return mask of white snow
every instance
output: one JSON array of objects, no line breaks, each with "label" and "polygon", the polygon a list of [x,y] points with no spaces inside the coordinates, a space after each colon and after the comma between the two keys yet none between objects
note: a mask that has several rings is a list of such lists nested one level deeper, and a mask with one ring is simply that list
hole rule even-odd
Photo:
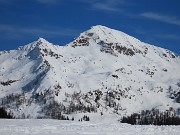
[{"label": "white snow", "polygon": [[74,122],[68,121],[48,120],[47,119],[41,120],[6,120],[0,119],[0,135],[179,135],[180,133],[180,126],[155,126],[151,125],[147,126],[123,124],[117,122],[111,123],[106,123],[98,122],[100,123],[86,122]]},{"label": "white snow", "polygon": [[[173,93],[178,93],[180,88],[177,84],[180,80],[180,58],[179,56],[172,58],[173,53],[167,50],[144,43],[122,32],[98,25],[91,28],[91,29],[81,33],[79,37],[67,45],[63,46],[54,45],[42,38],[25,46],[21,47],[16,50],[12,50],[8,52],[0,52],[0,82],[5,82],[9,80],[17,80],[17,81],[7,86],[0,85],[0,99],[12,93],[21,93],[25,90],[27,99],[32,97],[36,93],[44,92],[47,90],[55,91],[54,86],[58,84],[63,88],[59,91],[58,96],[54,96],[56,101],[61,102],[68,106],[70,101],[73,100],[69,97],[65,97],[65,93],[72,94],[75,92],[80,92],[83,94],[94,91],[98,89],[104,94],[99,101],[98,116],[102,110],[104,114],[111,114],[114,110],[114,108],[107,107],[104,100],[107,91],[123,92],[124,96],[120,96],[120,100],[114,99],[117,104],[119,104],[118,119],[125,115],[129,115],[135,112],[147,109],[158,108],[164,110],[169,109],[169,107],[178,108],[179,104],[169,97],[170,94],[168,90],[170,85],[173,89]],[[39,104],[32,103],[31,107],[26,105],[20,106],[21,110],[11,110],[16,115],[24,113],[26,116],[30,114],[32,118],[36,118],[41,107]],[[121,54],[116,50],[111,48],[109,53],[108,51],[109,44],[122,46],[137,52],[134,56],[126,55],[122,52]],[[94,105],[96,105],[95,101],[90,99],[90,102]],[[87,40],[88,44],[83,43],[82,39]],[[81,103],[88,104],[81,98]],[[111,77],[116,74],[118,78]],[[77,43],[77,47],[73,45]],[[154,74],[151,76],[152,71]],[[101,125],[95,125],[98,127]],[[155,128],[154,130],[160,130]],[[137,128],[132,128],[133,130]]]}]

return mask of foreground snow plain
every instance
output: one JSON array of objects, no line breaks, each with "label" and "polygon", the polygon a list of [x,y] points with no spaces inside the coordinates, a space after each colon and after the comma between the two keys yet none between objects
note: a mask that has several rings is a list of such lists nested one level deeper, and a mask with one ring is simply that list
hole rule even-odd
[{"label": "foreground snow plain", "polygon": [[65,121],[53,120],[49,120],[45,119],[41,120],[34,119],[28,120],[14,120],[0,119],[0,135],[179,135],[180,133],[180,126],[155,126],[151,125],[145,126],[124,124],[116,122],[112,123],[98,122],[100,123],[86,122]]}]

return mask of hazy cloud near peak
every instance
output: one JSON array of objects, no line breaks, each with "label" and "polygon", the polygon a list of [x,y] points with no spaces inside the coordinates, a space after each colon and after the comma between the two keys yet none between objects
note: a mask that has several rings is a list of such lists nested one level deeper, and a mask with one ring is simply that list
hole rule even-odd
[{"label": "hazy cloud near peak", "polygon": [[180,41],[180,39],[178,35],[172,34],[159,34],[154,36],[156,36],[156,37],[169,40],[175,40]]},{"label": "hazy cloud near peak", "polygon": [[175,16],[163,15],[156,13],[148,12],[147,12],[140,14],[140,15],[146,18],[159,21],[171,24],[178,25],[180,26],[180,19],[179,18]]},{"label": "hazy cloud near peak", "polygon": [[7,38],[11,39],[16,38],[22,38],[27,36],[28,35],[32,35],[40,37],[41,35],[42,37],[45,36],[53,37],[68,36],[73,37],[74,36],[80,32],[80,30],[67,28],[58,27],[54,26],[56,27],[43,26],[45,27],[23,27],[19,26],[11,25],[0,24],[0,33],[4,33],[1,36],[1,38]]},{"label": "hazy cloud near peak", "polygon": [[107,11],[118,11],[118,8],[113,6],[111,6],[105,3],[95,3],[97,4],[93,4],[92,7],[94,9],[102,10]]},{"label": "hazy cloud near peak", "polygon": [[43,4],[55,4],[59,3],[58,4],[61,2],[62,3],[72,2],[76,1],[75,2],[87,4],[87,5],[90,9],[99,10],[112,12],[117,11],[119,10],[118,6],[124,4],[128,3],[127,2],[127,0],[126,1],[124,0],[90,0],[92,1],[86,0],[34,0],[37,2]]},{"label": "hazy cloud near peak", "polygon": [[[104,11],[113,12],[117,12],[121,10],[119,6],[122,5],[124,5],[128,3],[129,4],[128,0],[90,0],[92,1],[86,0],[32,0],[32,1],[40,4],[49,5],[53,5],[63,3],[65,3],[70,2],[68,3],[75,2],[88,4],[86,5],[91,9]],[[0,0],[0,3],[3,4],[10,4],[15,3],[16,0]]]},{"label": "hazy cloud near peak", "polygon": [[126,2],[123,0],[107,0],[101,1],[103,0],[96,0],[98,1],[94,1],[91,6],[91,8],[98,10],[100,10],[112,12],[119,12],[121,9],[117,6],[125,4],[127,1]]}]

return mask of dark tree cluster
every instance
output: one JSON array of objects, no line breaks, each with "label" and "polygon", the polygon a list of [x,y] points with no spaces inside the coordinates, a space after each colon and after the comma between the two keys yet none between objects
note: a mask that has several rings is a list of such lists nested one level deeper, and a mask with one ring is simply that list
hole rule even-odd
[{"label": "dark tree cluster", "polygon": [[108,91],[106,95],[105,101],[106,101],[107,106],[112,107],[110,108],[115,107],[116,102],[114,101],[116,96],[116,94],[114,92],[110,91]]},{"label": "dark tree cluster", "polygon": [[131,89],[130,87],[126,88],[124,89],[126,90],[120,90],[122,89],[116,90],[112,90],[110,89],[106,92],[105,99],[106,106],[109,106],[110,108],[114,108],[114,112],[117,113],[118,113],[119,110],[123,110],[123,109],[119,103],[118,104],[117,100],[120,101],[122,97],[123,98],[127,98],[128,97],[125,93],[125,91],[127,91]]},{"label": "dark tree cluster", "polygon": [[93,112],[97,112],[97,108],[94,106],[93,105],[89,106],[88,104],[88,106],[84,105],[81,101],[79,104],[74,104],[76,103],[71,102],[69,106],[65,111],[66,114],[70,114],[75,112],[78,113],[84,113],[89,112],[89,113]]},{"label": "dark tree cluster", "polygon": [[43,112],[45,113],[45,117],[44,118],[54,119],[63,120],[70,120],[74,121],[74,117],[70,118],[67,116],[65,116],[66,112],[67,112],[68,108],[66,107],[61,103],[59,103],[55,101],[54,101],[49,104],[45,106],[44,107],[42,111]]},{"label": "dark tree cluster", "polygon": [[0,108],[0,118],[11,119],[13,119],[13,115],[12,117],[9,113],[8,114],[4,108]]},{"label": "dark tree cluster", "polygon": [[90,121],[90,118],[88,116],[84,115],[83,118],[79,119],[79,121]]},{"label": "dark tree cluster", "polygon": [[1,105],[7,107],[5,106],[9,106],[13,105],[13,107],[17,108],[21,105],[27,103],[27,104],[31,104],[25,97],[25,93],[20,93],[22,94],[11,94],[1,99]]},{"label": "dark tree cluster", "polygon": [[88,116],[84,115],[83,118],[84,121],[90,121],[90,118]]},{"label": "dark tree cluster", "polygon": [[48,61],[46,60],[45,59],[44,64],[46,64],[49,68],[50,66],[50,65]]},{"label": "dark tree cluster", "polygon": [[1,81],[1,85],[6,86],[10,85],[18,80],[8,80],[10,81],[2,82]]},{"label": "dark tree cluster", "polygon": [[[36,102],[32,100],[34,99],[27,99],[24,92],[23,93],[19,94],[21,93],[17,94],[11,94],[5,97],[0,100],[0,105],[4,108],[9,108],[11,110],[16,110],[20,112],[21,114],[21,107],[22,105],[31,106],[32,102]],[[14,116],[14,118],[30,118],[30,114],[27,116],[25,116],[24,112],[23,114],[18,116],[19,117]],[[12,111],[11,115],[13,113]]]},{"label": "dark tree cluster", "polygon": [[[9,108],[11,110],[16,110],[20,112],[21,114],[21,108],[22,104],[24,106],[31,106],[32,103],[39,104],[43,105],[41,106],[46,106],[46,101],[51,98],[52,98],[50,93],[48,92],[43,94],[41,91],[41,93],[37,93],[35,94],[30,98],[26,98],[25,92],[21,92],[23,93],[12,94],[8,95],[0,100],[0,105],[4,108]],[[24,115],[26,114],[22,114],[21,117],[19,114],[18,118],[30,118],[30,114],[26,116]]]},{"label": "dark tree cluster", "polygon": [[[35,94],[30,98],[26,98],[26,93],[12,94],[9,95],[5,97],[0,100],[0,105],[4,108],[8,108],[11,110],[15,110],[20,111],[18,112],[23,114],[15,118],[31,118],[31,116],[30,114],[26,115],[22,112],[21,107],[22,106],[31,106],[32,103],[37,104],[38,104],[42,107],[40,112],[38,113],[43,114],[45,114],[45,116],[36,116],[39,118],[46,118],[63,120],[67,120],[70,118],[68,118],[64,115],[75,113],[97,112],[97,107],[94,105],[88,104],[90,105],[86,105],[78,99],[75,99],[80,95],[77,93],[74,94],[72,102],[70,102],[69,106],[64,106],[63,103],[60,103],[55,101],[53,92],[49,89],[48,90],[44,90],[44,92],[37,93]],[[61,86],[57,86],[58,88]],[[74,120],[74,118],[71,119]]]},{"label": "dark tree cluster", "polygon": [[154,109],[149,111],[149,110],[144,111],[144,110],[139,114],[135,113],[130,116],[126,117],[123,117],[121,121],[123,123],[128,123],[134,125],[180,125],[180,117],[176,116],[175,112],[173,108],[170,108],[170,109],[163,112],[160,112],[157,108],[156,110]]},{"label": "dark tree cluster", "polygon": [[169,96],[170,98],[175,100],[176,102],[180,103],[180,91],[177,91],[172,88],[172,86],[169,86],[168,90],[169,94]]},{"label": "dark tree cluster", "polygon": [[[100,98],[101,92],[97,90],[95,90],[94,93],[90,92],[87,94],[86,94],[79,92],[78,93],[76,92],[71,95],[68,95],[66,92],[66,96],[69,97],[71,97],[71,102],[70,100],[69,105],[66,109],[66,114],[77,113],[84,113],[89,112],[89,113],[93,112],[97,112],[97,108],[95,104],[94,105],[90,102],[98,102],[98,101]],[[96,96],[93,96],[94,95]]]},{"label": "dark tree cluster", "polygon": [[117,79],[118,79],[118,76],[116,75],[112,75],[112,77],[113,77]]},{"label": "dark tree cluster", "polygon": [[53,119],[66,120],[67,119],[63,114],[64,111],[65,113],[66,107],[64,105],[55,101],[52,101],[52,102],[48,104],[43,107],[42,112],[46,113],[45,114],[45,117],[48,118]]}]

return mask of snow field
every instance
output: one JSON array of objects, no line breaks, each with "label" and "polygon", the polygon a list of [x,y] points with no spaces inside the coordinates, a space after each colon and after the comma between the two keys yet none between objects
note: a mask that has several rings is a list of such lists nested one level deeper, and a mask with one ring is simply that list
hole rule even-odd
[{"label": "snow field", "polygon": [[1,119],[0,122],[0,135],[179,135],[180,133],[180,126],[155,126],[151,125],[145,126],[124,124],[116,122],[112,123],[108,123],[102,122],[104,123],[98,122],[100,123],[86,122],[79,122],[51,120],[46,120],[48,119],[42,120],[13,120]]}]

